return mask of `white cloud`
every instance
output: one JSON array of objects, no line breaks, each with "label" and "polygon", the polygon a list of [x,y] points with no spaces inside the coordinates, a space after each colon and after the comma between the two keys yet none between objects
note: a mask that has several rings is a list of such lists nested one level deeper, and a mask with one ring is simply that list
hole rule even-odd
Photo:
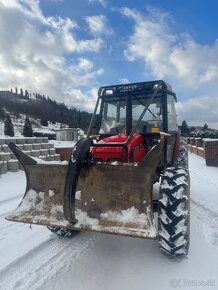
[{"label": "white cloud", "polygon": [[104,7],[108,6],[107,5],[107,1],[105,0],[88,0],[89,3],[92,4],[98,3],[102,5]]},{"label": "white cloud", "polygon": [[113,33],[112,29],[108,26],[107,21],[107,20],[106,16],[102,15],[96,15],[94,16],[90,16],[85,18],[86,21],[89,27],[90,32],[95,36],[99,36],[103,34],[111,34]]},{"label": "white cloud", "polygon": [[131,82],[126,78],[121,78],[120,81],[122,84],[126,84]]},{"label": "white cloud", "polygon": [[176,105],[179,123],[182,123],[183,119],[187,121],[188,125],[203,125],[207,123],[209,127],[218,129],[218,116],[217,112],[218,104],[218,97],[216,96],[200,96],[202,97],[193,98],[188,100],[184,102],[178,102]]},{"label": "white cloud", "polygon": [[154,77],[159,78],[171,78],[183,84],[183,85],[195,88],[200,85],[204,85],[218,80],[218,40],[215,40],[214,44],[212,45],[201,44],[196,42],[191,35],[183,33],[176,33],[171,27],[170,23],[171,19],[169,14],[161,12],[152,8],[148,8],[147,15],[144,15],[138,11],[127,8],[122,8],[122,14],[134,21],[134,30],[129,39],[125,53],[126,58],[130,61],[143,60],[145,65],[146,70],[151,72]]},{"label": "white cloud", "polygon": [[[34,92],[43,93],[59,101],[63,101],[68,105],[72,106],[78,103],[76,98],[74,103],[75,94],[70,94],[75,90],[80,90],[83,86],[92,88],[96,83],[96,78],[103,73],[103,68],[97,68],[90,59],[83,57],[82,53],[96,53],[102,48],[103,42],[101,38],[85,39],[77,39],[73,33],[78,27],[77,23],[71,19],[58,17],[45,17],[42,12],[39,6],[39,1],[31,0],[24,0],[20,1],[12,0],[0,0],[0,33],[1,37],[0,46],[0,88],[5,89],[9,89],[16,86]],[[83,99],[83,109],[86,109],[86,103]]]},{"label": "white cloud", "polygon": [[84,109],[90,112],[93,112],[96,102],[98,95],[97,96],[98,90],[96,87],[94,87],[88,92],[83,92],[79,89],[72,89],[67,93],[73,97],[74,101],[74,106],[81,109],[81,110],[85,110]]}]

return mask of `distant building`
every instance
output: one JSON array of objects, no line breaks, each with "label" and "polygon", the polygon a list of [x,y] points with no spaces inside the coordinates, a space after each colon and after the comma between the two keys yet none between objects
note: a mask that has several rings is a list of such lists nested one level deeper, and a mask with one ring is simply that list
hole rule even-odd
[{"label": "distant building", "polygon": [[84,131],[79,128],[62,128],[64,129],[56,130],[56,140],[63,141],[76,141],[76,142],[81,139],[84,135]]}]

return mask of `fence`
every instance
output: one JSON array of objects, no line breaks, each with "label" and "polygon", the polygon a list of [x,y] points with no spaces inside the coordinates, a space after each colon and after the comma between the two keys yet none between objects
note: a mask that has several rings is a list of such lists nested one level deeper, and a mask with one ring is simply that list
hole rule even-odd
[{"label": "fence", "polygon": [[218,139],[211,139],[207,138],[203,139],[201,138],[197,138],[189,137],[191,138],[187,138],[188,145],[188,149],[189,151],[202,157],[206,160],[206,165],[209,166],[218,166]]}]

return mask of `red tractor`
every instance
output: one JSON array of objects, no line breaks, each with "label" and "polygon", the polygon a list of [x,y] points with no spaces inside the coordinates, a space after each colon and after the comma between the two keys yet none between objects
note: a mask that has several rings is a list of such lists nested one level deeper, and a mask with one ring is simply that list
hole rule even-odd
[{"label": "red tractor", "polygon": [[[43,162],[27,156],[12,143],[8,145],[22,164],[26,173],[27,181],[26,193],[18,208],[7,217],[8,220],[45,225],[52,231],[65,236],[73,236],[80,231],[90,231],[144,238],[158,239],[161,250],[173,256],[180,256],[188,253],[189,243],[189,202],[190,184],[188,168],[187,148],[184,140],[180,140],[175,109],[176,96],[169,85],[163,81],[155,81],[100,87],[98,94],[98,98],[88,131],[87,138],[80,140],[75,146],[68,164]],[[153,192],[153,184],[160,182],[159,194]]]}]

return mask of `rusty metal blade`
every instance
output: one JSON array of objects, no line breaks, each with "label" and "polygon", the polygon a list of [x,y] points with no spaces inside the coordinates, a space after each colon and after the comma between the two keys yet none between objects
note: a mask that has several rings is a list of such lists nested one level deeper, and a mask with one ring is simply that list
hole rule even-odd
[{"label": "rusty metal blade", "polygon": [[152,209],[152,171],[145,167],[121,164],[120,165],[100,164],[94,164],[91,166],[83,166],[80,175],[78,182],[75,203],[75,216],[77,220],[76,224],[71,224],[64,216],[63,206],[64,188],[67,169],[67,165],[59,164],[49,164],[24,164],[27,181],[27,188],[23,199],[16,210],[6,217],[7,220],[51,226],[56,226],[64,228],[115,234],[129,236],[145,238],[156,238],[156,231]]}]

